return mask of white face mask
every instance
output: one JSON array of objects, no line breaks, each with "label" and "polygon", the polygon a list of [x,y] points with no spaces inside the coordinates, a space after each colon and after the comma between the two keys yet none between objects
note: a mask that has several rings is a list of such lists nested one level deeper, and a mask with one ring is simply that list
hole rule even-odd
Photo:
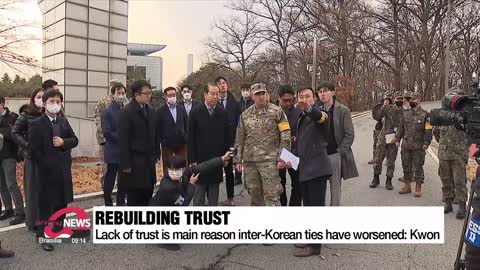
[{"label": "white face mask", "polygon": [[48,103],[46,107],[46,110],[51,113],[53,114],[57,114],[61,109],[61,105],[59,104],[54,104]]},{"label": "white face mask", "polygon": [[183,169],[174,170],[168,169],[168,175],[169,175],[171,179],[176,181],[180,180],[183,174]]},{"label": "white face mask", "polygon": [[186,100],[190,100],[192,95],[190,92],[185,92],[187,93],[183,93],[183,98]]},{"label": "white face mask", "polygon": [[169,105],[174,105],[176,102],[176,97],[168,97],[167,99],[167,103],[171,104]]},{"label": "white face mask", "polygon": [[242,91],[242,97],[246,98],[250,97],[250,91]]},{"label": "white face mask", "polygon": [[41,98],[37,99],[37,97],[34,101],[35,106],[38,108],[42,108],[43,106],[43,102]]},{"label": "white face mask", "polygon": [[119,96],[115,95],[114,98],[115,102],[120,103],[124,103],[126,101],[126,97],[125,95],[121,95]]}]

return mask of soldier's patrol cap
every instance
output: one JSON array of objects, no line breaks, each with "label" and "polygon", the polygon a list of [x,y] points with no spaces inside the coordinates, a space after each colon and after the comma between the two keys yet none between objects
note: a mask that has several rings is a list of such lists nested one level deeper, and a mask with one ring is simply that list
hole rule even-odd
[{"label": "soldier's patrol cap", "polygon": [[396,91],[395,94],[395,98],[399,97],[403,97],[403,93],[400,91]]},{"label": "soldier's patrol cap", "polygon": [[421,98],[421,96],[419,92],[413,92],[411,96],[413,99],[417,99]]},{"label": "soldier's patrol cap", "polygon": [[404,95],[402,95],[406,98],[411,98],[412,96],[412,92],[407,90],[405,92],[404,90]]},{"label": "soldier's patrol cap", "polygon": [[252,92],[252,94],[255,94],[261,92],[267,92],[266,85],[263,83],[257,83],[253,85],[250,88]]},{"label": "soldier's patrol cap", "polygon": [[113,86],[113,84],[121,84],[121,81],[120,80],[116,78],[112,78],[110,81],[110,85]]},{"label": "soldier's patrol cap", "polygon": [[384,99],[389,98],[391,99],[392,97],[392,93],[390,92],[385,92],[384,97]]}]

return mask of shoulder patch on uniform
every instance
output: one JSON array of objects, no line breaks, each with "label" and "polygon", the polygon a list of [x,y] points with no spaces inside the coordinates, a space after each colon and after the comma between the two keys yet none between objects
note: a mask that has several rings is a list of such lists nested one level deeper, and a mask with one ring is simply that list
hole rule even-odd
[{"label": "shoulder patch on uniform", "polygon": [[289,130],[290,130],[289,122],[287,121],[280,121],[282,122],[278,123],[277,127],[278,127],[279,132],[283,132]]},{"label": "shoulder patch on uniform", "polygon": [[322,112],[322,116],[320,120],[318,120],[318,123],[322,124],[325,123],[328,118],[328,114],[324,112]]},{"label": "shoulder patch on uniform", "polygon": [[429,119],[428,118],[425,122],[425,130],[431,130],[433,128],[431,124],[430,123]]}]

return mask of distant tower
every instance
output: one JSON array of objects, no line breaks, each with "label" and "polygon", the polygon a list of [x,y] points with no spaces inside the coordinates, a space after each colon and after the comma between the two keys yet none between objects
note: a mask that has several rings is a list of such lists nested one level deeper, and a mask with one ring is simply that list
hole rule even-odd
[{"label": "distant tower", "polygon": [[187,76],[189,76],[193,71],[193,54],[188,54],[187,57]]}]

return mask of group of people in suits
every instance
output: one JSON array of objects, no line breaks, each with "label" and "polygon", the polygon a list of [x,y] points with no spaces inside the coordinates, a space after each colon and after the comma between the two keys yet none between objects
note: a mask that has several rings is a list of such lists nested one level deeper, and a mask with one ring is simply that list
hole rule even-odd
[{"label": "group of people in suits", "polygon": [[[252,104],[247,94],[238,102],[229,90],[227,80],[221,76],[213,82],[208,83],[203,91],[204,102],[197,101],[192,98],[192,88],[187,85],[180,89],[184,100],[177,102],[177,89],[169,86],[163,90],[165,103],[156,110],[149,104],[152,92],[151,85],[146,81],[142,80],[134,82],[131,87],[133,97],[127,105],[122,97],[124,93],[116,90],[125,88],[120,84],[114,84],[111,89],[112,101],[101,117],[101,126],[103,134],[106,139],[104,160],[107,165],[107,171],[104,182],[105,205],[113,205],[111,197],[115,179],[118,174],[118,191],[127,196],[127,205],[135,206],[146,205],[151,197],[156,182],[155,173],[155,163],[162,159],[164,176],[168,174],[168,161],[171,156],[181,157],[191,166],[225,154],[234,145],[236,128],[242,108],[245,109]],[[228,161],[224,168],[218,168],[200,176],[196,186],[193,204],[197,206],[207,205],[218,205],[219,185],[223,180],[223,173],[226,177],[227,200],[221,205],[233,205],[234,186],[241,183],[241,172],[235,171],[232,161]],[[116,158],[111,162],[110,158]]]},{"label": "group of people in suits", "polygon": [[[2,163],[0,185],[3,189],[6,180],[8,180],[8,192],[2,192],[2,200],[6,208],[1,215],[2,220],[14,216],[10,221],[11,225],[19,224],[25,221],[27,228],[39,237],[44,237],[44,230],[47,225],[58,231],[62,226],[48,222],[50,216],[59,210],[66,207],[68,203],[73,201],[73,192],[71,167],[72,163],[71,150],[79,144],[77,137],[65,117],[63,110],[63,96],[58,87],[58,83],[53,80],[47,80],[42,84],[42,88],[37,88],[31,93],[29,106],[22,106],[20,115],[0,129],[0,134],[4,141],[1,153],[8,150],[10,154],[0,157]],[[25,200],[25,207],[16,180],[16,162],[23,160],[23,176]],[[53,245],[42,242],[41,247],[46,251],[54,251]],[[0,257],[6,257],[13,256],[13,252],[0,251]],[[15,209],[14,215],[9,200],[14,197]],[[5,108],[4,99],[0,97],[0,107]],[[0,121],[3,123],[4,113]],[[59,223],[64,223],[61,218]],[[11,176],[9,170],[13,171]],[[13,161],[13,164],[7,163]]]}]

